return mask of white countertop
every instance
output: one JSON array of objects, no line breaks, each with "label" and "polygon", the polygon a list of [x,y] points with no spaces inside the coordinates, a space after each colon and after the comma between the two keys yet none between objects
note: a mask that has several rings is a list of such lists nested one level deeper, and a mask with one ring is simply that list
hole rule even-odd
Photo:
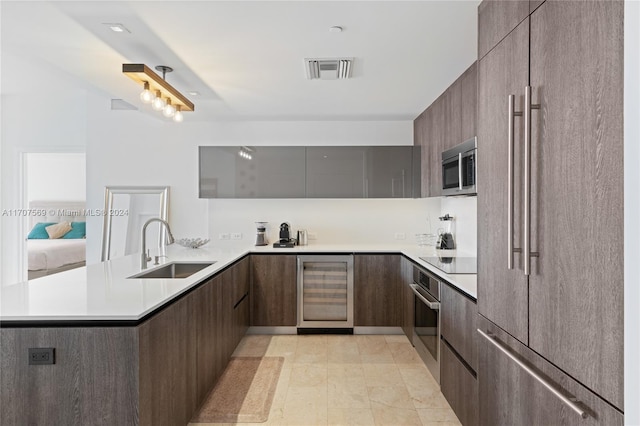
[{"label": "white countertop", "polygon": [[[338,245],[322,244],[311,244],[290,249],[274,248],[270,246],[258,247],[251,246],[244,249],[224,249],[206,246],[198,249],[188,249],[177,246],[169,246],[167,252],[168,258],[162,258],[160,263],[181,262],[216,262],[185,279],[132,279],[126,278],[140,272],[140,254],[132,255],[8,286],[0,288],[0,321],[137,321],[237,260],[249,253],[320,253],[324,252],[367,253],[402,253],[424,268],[433,272],[472,297],[476,298],[476,274],[446,274],[418,258],[435,255],[434,248],[403,245],[361,244]],[[148,270],[158,267],[149,262]]]}]

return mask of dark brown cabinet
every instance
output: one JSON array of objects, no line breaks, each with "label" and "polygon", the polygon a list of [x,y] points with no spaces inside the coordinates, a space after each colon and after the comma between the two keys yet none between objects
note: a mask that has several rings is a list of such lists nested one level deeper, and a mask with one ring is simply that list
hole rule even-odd
[{"label": "dark brown cabinet", "polygon": [[[0,328],[0,369],[1,377],[0,398],[3,408],[3,419],[10,424],[49,424],[82,425],[88,424],[167,425],[187,424],[195,411],[219,378],[229,361],[231,354],[249,325],[247,296],[233,303],[240,293],[248,293],[248,258],[244,258],[221,273],[205,281],[183,296],[169,304],[137,326],[97,327]],[[24,362],[24,357],[30,347],[55,347],[55,365],[34,367]]]},{"label": "dark brown cabinet", "polygon": [[140,425],[164,425],[187,424],[199,403],[197,385],[197,351],[196,326],[193,313],[200,290],[196,290],[168,307],[139,326],[139,391],[141,396],[139,405]]},{"label": "dark brown cabinet", "polygon": [[401,256],[396,254],[355,254],[354,259],[354,326],[381,326],[398,327],[402,325],[403,320],[401,295],[403,290],[401,276]]},{"label": "dark brown cabinet", "polygon": [[297,293],[296,286],[297,278],[296,255],[265,255],[257,254],[251,256],[251,290],[250,294],[251,312],[251,326],[297,326]]},{"label": "dark brown cabinet", "polygon": [[496,0],[485,0],[478,6],[478,59],[482,59],[486,54],[502,40],[520,23],[529,15],[530,9],[529,0],[514,0],[510,1]]},{"label": "dark brown cabinet", "polygon": [[463,426],[471,426],[479,424],[478,413],[478,385],[475,373],[450,346],[446,341],[442,341],[440,353],[441,354],[440,381],[441,391]]},{"label": "dark brown cabinet", "polygon": [[[481,59],[478,66],[479,79],[478,148],[483,154],[478,156],[478,307],[480,313],[548,361],[619,409],[623,410],[623,173],[622,154],[623,41],[623,2],[564,2],[546,1]],[[508,95],[515,95],[515,112],[529,112],[525,103],[526,85],[531,87],[531,103],[541,106],[531,111],[530,182],[526,182],[524,139],[528,133],[522,116],[514,117],[513,183],[513,236],[507,233],[509,164],[508,145]],[[491,2],[490,7],[509,15],[514,2]],[[507,380],[508,369],[496,378],[481,370],[480,380]],[[561,424],[564,409],[554,403],[558,411],[544,413]],[[499,388],[496,399],[507,398],[508,388]],[[481,41],[487,25],[479,18]],[[509,379],[516,383],[525,373],[518,372]],[[506,269],[510,254],[514,260],[514,269]],[[510,238],[516,249],[511,255],[507,249]],[[534,255],[525,260],[523,253],[528,247]],[[530,261],[530,276],[524,274],[525,263]],[[532,408],[522,409],[535,411],[540,401],[534,399]],[[526,232],[530,232],[529,246],[525,246]],[[529,210],[523,209],[530,198]],[[525,223],[526,212],[531,224]]]},{"label": "dark brown cabinet", "polygon": [[475,372],[477,369],[477,306],[475,301],[446,284],[442,283],[440,287],[441,314],[441,335]]},{"label": "dark brown cabinet", "polygon": [[474,425],[478,424],[478,384],[476,379],[477,365],[477,306],[475,301],[443,282],[440,286],[441,356],[441,373],[440,377],[441,391],[464,426]]},{"label": "dark brown cabinet", "polygon": [[413,282],[413,263],[403,256],[401,259],[402,293],[403,318],[402,327],[404,333],[411,342],[413,338],[414,319],[415,311],[415,299],[414,294],[410,286]]},{"label": "dark brown cabinet", "polygon": [[[479,410],[480,424],[484,426],[506,425],[511,426],[547,425],[562,426],[621,426],[625,423],[623,414],[585,387],[496,326],[480,316],[479,321],[480,328],[488,333],[488,338],[479,337],[479,366],[478,375],[480,403]],[[514,359],[524,363],[529,370],[543,378],[547,384],[568,398],[577,401],[576,407],[585,413],[585,418],[565,404],[546,387],[529,373],[519,366]],[[507,348],[508,354],[497,347],[492,342]]]},{"label": "dark brown cabinet", "polygon": [[441,171],[442,152],[476,136],[477,92],[477,67],[475,62],[439,97],[421,114],[414,121],[414,145],[420,146],[422,150],[421,155],[422,197],[428,197],[440,196],[442,191],[442,180]]}]

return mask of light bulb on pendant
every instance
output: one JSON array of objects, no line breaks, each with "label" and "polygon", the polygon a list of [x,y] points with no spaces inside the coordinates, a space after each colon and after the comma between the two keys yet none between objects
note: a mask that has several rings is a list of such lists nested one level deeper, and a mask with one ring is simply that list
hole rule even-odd
[{"label": "light bulb on pendant", "polygon": [[156,97],[152,102],[152,108],[157,111],[160,111],[164,109],[165,103],[161,96],[161,92],[160,91],[156,91]]},{"label": "light bulb on pendant", "polygon": [[176,105],[176,111],[174,117],[173,115],[173,120],[176,122],[182,122],[183,120],[183,115],[181,111],[181,105]]},{"label": "light bulb on pendant", "polygon": [[155,97],[153,93],[149,90],[149,84],[148,82],[144,82],[144,89],[142,93],[141,91],[140,98],[143,103],[147,104],[151,103],[154,99]]},{"label": "light bulb on pendant", "polygon": [[176,111],[176,109],[171,103],[171,99],[167,97],[166,104],[166,105],[163,110],[163,115],[168,118],[169,118],[173,117]]}]

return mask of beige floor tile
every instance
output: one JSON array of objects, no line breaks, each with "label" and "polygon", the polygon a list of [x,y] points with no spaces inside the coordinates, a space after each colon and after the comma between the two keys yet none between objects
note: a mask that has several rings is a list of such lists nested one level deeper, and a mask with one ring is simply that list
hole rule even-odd
[{"label": "beige floor tile", "polygon": [[408,338],[403,334],[399,334],[401,335],[385,335],[384,337],[386,342],[389,343],[410,343]]},{"label": "beige floor tile", "polygon": [[357,335],[356,339],[360,353],[362,363],[380,364],[385,363],[393,364],[395,362],[386,341],[385,336],[381,335]]},{"label": "beige floor tile", "polygon": [[311,336],[298,336],[298,341],[295,355],[293,361],[295,363],[307,363],[320,364],[318,363],[327,364],[327,336],[321,335],[313,335]]},{"label": "beige floor tile", "polygon": [[284,336],[273,336],[266,352],[266,356],[281,356],[286,358],[291,357],[295,354],[297,347],[297,336],[292,336],[286,335]]},{"label": "beige floor tile", "polygon": [[404,342],[388,342],[387,344],[391,353],[396,364],[421,364],[422,360],[413,346],[408,341]]},{"label": "beige floor tile", "polygon": [[243,356],[244,357],[264,357],[271,342],[271,336],[267,335],[246,335],[240,342],[236,348],[232,356],[237,357]]},{"label": "beige floor tile", "polygon": [[327,395],[327,386],[306,387],[289,387],[282,415],[283,423],[286,424],[311,425],[319,425],[327,423],[328,410]]},{"label": "beige floor tile", "polygon": [[365,379],[367,386],[372,387],[399,386],[403,386],[404,382],[397,367],[393,364],[362,364]]},{"label": "beige floor tile", "polygon": [[412,426],[422,426],[422,423],[415,409],[406,409],[389,407],[376,403],[372,403],[372,408],[375,424],[387,426],[391,425],[398,426],[405,426],[403,425]]},{"label": "beige floor tile", "polygon": [[366,386],[366,382],[364,376],[364,371],[362,365],[359,363],[355,363],[351,364],[328,364],[328,384],[349,384]]},{"label": "beige floor tile", "polygon": [[370,408],[369,395],[366,385],[363,383],[334,383],[328,385],[328,406],[335,408]]},{"label": "beige floor tile", "polygon": [[452,409],[448,408],[434,408],[432,409],[417,409],[418,414],[423,424],[423,425],[430,424],[437,424],[439,425],[444,422],[460,425],[459,421]]},{"label": "beige floor tile", "polygon": [[293,364],[291,375],[289,382],[289,388],[294,387],[306,387],[327,386],[327,364]]},{"label": "beige floor tile", "polygon": [[361,409],[347,408],[349,409],[341,408],[335,408],[330,406],[328,410],[328,425],[334,426],[351,425],[375,425],[372,411],[368,408]]},{"label": "beige floor tile", "polygon": [[369,401],[370,399],[372,405],[375,404],[391,408],[410,409],[415,409],[408,392],[405,386],[392,386],[390,387],[368,387]]},{"label": "beige floor tile", "polygon": [[360,363],[361,360],[359,348],[357,343],[353,338],[353,336],[328,336],[328,343],[327,347],[328,355],[328,363]]}]

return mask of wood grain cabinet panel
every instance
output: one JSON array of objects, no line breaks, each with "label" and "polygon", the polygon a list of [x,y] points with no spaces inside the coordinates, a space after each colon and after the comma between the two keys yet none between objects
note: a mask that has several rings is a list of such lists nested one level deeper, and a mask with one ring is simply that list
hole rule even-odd
[{"label": "wood grain cabinet panel", "polygon": [[477,369],[477,307],[476,302],[472,300],[446,284],[442,283],[440,287],[441,311],[440,310],[441,328],[441,335],[475,372]]},{"label": "wood grain cabinet panel", "polygon": [[297,326],[297,295],[296,286],[297,280],[296,255],[251,255],[251,292],[250,296],[251,308],[251,326]]},{"label": "wood grain cabinet panel", "polygon": [[151,318],[138,327],[140,351],[139,381],[140,385],[140,424],[153,426],[187,424],[199,403],[197,399],[196,362],[196,334],[197,326],[193,313],[196,305],[194,293],[190,293]]},{"label": "wood grain cabinet panel", "polygon": [[509,1],[497,0],[484,0],[478,7],[478,59],[481,59],[529,15],[529,0],[513,0]]},{"label": "wood grain cabinet panel", "polygon": [[[507,108],[509,95],[516,94],[516,109],[522,112],[523,100],[523,91],[528,81],[528,21],[521,24],[503,41],[478,63],[478,158],[478,194],[477,198],[478,220],[478,311],[526,344],[528,337],[528,289],[527,280],[521,270],[522,264],[519,256],[514,255],[514,269],[507,270],[507,240],[508,152],[507,135],[508,123]],[[522,212],[522,143],[517,143],[514,150],[515,168],[519,172],[515,173],[514,218],[522,218]],[[515,247],[521,247],[521,220],[514,220],[514,237]],[[522,142],[523,124],[519,118],[515,123],[515,139]]]},{"label": "wood grain cabinet panel", "polygon": [[579,381],[622,410],[623,404],[623,255],[623,156],[623,1],[564,2],[546,1],[531,16],[530,74],[533,102],[541,104],[541,110],[534,110],[532,117],[532,251],[541,253],[532,262],[532,272],[529,279],[529,346]]},{"label": "wood grain cabinet panel", "polygon": [[442,393],[449,403],[454,412],[460,421],[464,426],[473,426],[478,424],[478,383],[474,374],[460,359],[459,357],[446,342],[441,341],[441,369],[440,384]]},{"label": "wood grain cabinet panel", "polygon": [[[138,337],[134,328],[121,327],[105,328],[66,328],[0,328],[0,416],[2,425],[97,425],[134,424],[138,418]],[[55,347],[55,365],[28,365],[28,348],[42,348]]]},{"label": "wood grain cabinet panel", "polygon": [[483,331],[491,333],[500,343],[508,346],[511,353],[541,375],[556,389],[574,397],[589,415],[584,419],[560,400],[546,387],[539,382],[484,337],[479,336],[479,367],[478,371],[479,417],[481,426],[490,426],[621,426],[625,423],[623,414],[598,396],[493,324],[479,316],[478,325]]},{"label": "wood grain cabinet panel", "polygon": [[413,263],[403,256],[401,259],[402,287],[402,294],[403,316],[402,326],[404,333],[411,342],[413,338],[414,319],[415,309],[414,294],[410,286],[413,282]]},{"label": "wood grain cabinet panel", "polygon": [[372,254],[374,255],[356,254],[354,258],[354,326],[401,326],[403,321],[402,314],[402,283],[401,278],[400,255]]},{"label": "wood grain cabinet panel", "polygon": [[461,132],[460,143],[469,140],[477,135],[477,64],[475,61],[463,74],[459,79],[461,88]]},{"label": "wood grain cabinet panel", "polygon": [[[623,2],[566,2],[546,1],[541,4],[520,24],[479,61],[478,147],[484,154],[478,156],[478,304],[479,312],[539,355],[619,409],[623,410],[623,164],[622,98],[623,94]],[[531,260],[531,272],[528,278],[522,273],[522,254],[514,254],[515,268],[507,271],[507,136],[508,122],[506,108],[508,95],[516,94],[515,111],[524,111],[523,95],[526,85],[532,86],[532,104],[540,104],[531,115],[531,251],[537,254]],[[514,160],[514,242],[517,249],[523,246],[523,187],[524,155],[521,148],[524,138],[522,119],[516,116]],[[549,416],[563,417],[563,409],[548,410],[544,398],[535,405]],[[486,2],[508,14],[513,2]],[[480,34],[486,24],[480,19]],[[513,374],[510,379],[521,380],[519,375]]]}]

